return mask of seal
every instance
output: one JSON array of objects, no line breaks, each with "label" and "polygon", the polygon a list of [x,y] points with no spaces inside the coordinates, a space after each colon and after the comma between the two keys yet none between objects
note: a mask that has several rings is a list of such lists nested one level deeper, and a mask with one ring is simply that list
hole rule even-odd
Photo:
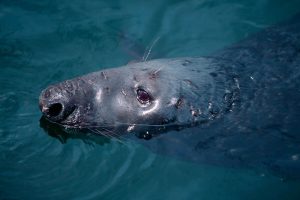
[{"label": "seal", "polygon": [[[270,97],[276,97],[279,88],[287,87],[291,90],[297,89],[287,85],[291,82],[290,76],[299,74],[297,65],[299,58],[299,21],[297,16],[286,25],[278,25],[261,32],[239,43],[216,53],[209,57],[161,59],[129,64],[125,66],[96,72],[69,80],[50,86],[41,93],[39,103],[42,113],[49,121],[57,123],[68,128],[93,129],[105,134],[114,136],[132,132],[147,138],[159,133],[194,126],[212,121],[235,109],[240,101],[244,107],[252,102],[253,108],[243,110],[245,116],[250,113],[255,116],[252,111],[258,112],[262,111],[261,117],[268,112],[269,106],[265,105],[264,109],[257,108],[257,101],[271,102]],[[278,97],[273,99],[279,101],[274,104],[284,100]],[[271,113],[277,113],[277,109]],[[268,89],[267,85],[273,86]],[[292,79],[298,83],[295,78]]]},{"label": "seal", "polygon": [[[149,139],[153,136],[160,135],[149,141],[138,140],[155,152],[173,156],[196,162],[239,167],[267,168],[286,177],[300,178],[300,126],[299,122],[300,114],[300,15],[296,15],[293,19],[266,29],[245,39],[231,46],[214,53],[208,57],[160,59],[130,64],[89,74],[49,86],[40,94],[39,105],[44,117],[49,121],[67,129],[84,130],[110,137],[118,137],[127,133],[133,133],[142,138]],[[160,134],[165,132],[169,134]]]},{"label": "seal", "polygon": [[[128,132],[133,132],[139,135],[148,135],[157,134],[172,129],[178,129],[203,123],[212,120],[233,109],[238,99],[239,89],[237,77],[232,71],[236,64],[223,59],[219,59],[207,57],[199,58],[160,59],[139,63],[129,64],[123,67],[96,72],[51,86],[42,92],[40,99],[40,107],[45,116],[51,121],[58,123],[69,128],[94,129],[97,128],[102,132],[104,131],[116,134],[120,134]],[[222,67],[225,63],[226,67]]]}]

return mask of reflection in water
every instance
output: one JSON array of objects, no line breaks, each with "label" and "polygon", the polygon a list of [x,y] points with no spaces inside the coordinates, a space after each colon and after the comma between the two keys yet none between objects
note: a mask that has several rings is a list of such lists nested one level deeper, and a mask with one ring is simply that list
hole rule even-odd
[{"label": "reflection in water", "polygon": [[93,142],[100,145],[103,145],[110,142],[110,138],[99,135],[91,134],[89,131],[85,130],[67,129],[57,124],[49,122],[46,118],[42,116],[40,120],[40,126],[48,135],[57,139],[63,144],[67,143],[68,138],[69,139],[80,139],[87,143]]}]

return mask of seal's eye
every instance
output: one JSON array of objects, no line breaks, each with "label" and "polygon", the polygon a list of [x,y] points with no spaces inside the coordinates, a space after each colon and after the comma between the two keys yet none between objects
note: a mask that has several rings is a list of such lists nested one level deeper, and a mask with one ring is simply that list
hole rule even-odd
[{"label": "seal's eye", "polygon": [[152,99],[151,95],[143,89],[137,89],[137,97],[138,101],[142,104],[145,104],[150,103],[150,102]]}]

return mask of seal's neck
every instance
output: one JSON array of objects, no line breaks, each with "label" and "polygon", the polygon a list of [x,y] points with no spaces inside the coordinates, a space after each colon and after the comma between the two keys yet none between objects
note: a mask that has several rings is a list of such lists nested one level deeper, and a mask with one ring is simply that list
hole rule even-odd
[{"label": "seal's neck", "polygon": [[[225,114],[225,113],[230,112],[239,104],[239,75],[232,71],[239,65],[229,60],[211,57],[199,58],[200,66],[191,69],[198,69],[196,75],[194,71],[189,75],[190,79],[181,79],[180,82],[179,98],[181,102],[178,108],[176,123],[179,124],[187,124],[191,126],[197,125],[202,123],[206,123]],[[192,62],[197,62],[196,60],[192,60]],[[205,58],[205,62],[201,61]]]}]

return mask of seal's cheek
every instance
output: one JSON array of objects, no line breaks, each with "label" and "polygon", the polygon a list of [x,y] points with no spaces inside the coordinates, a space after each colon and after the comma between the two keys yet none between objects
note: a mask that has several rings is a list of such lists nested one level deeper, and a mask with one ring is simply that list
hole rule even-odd
[{"label": "seal's cheek", "polygon": [[135,99],[131,97],[125,96],[122,94],[118,94],[111,98],[111,99],[109,103],[110,105],[110,109],[107,109],[108,114],[111,114],[115,116],[117,121],[121,122],[125,122],[129,123],[135,120],[137,113],[136,105]]}]

